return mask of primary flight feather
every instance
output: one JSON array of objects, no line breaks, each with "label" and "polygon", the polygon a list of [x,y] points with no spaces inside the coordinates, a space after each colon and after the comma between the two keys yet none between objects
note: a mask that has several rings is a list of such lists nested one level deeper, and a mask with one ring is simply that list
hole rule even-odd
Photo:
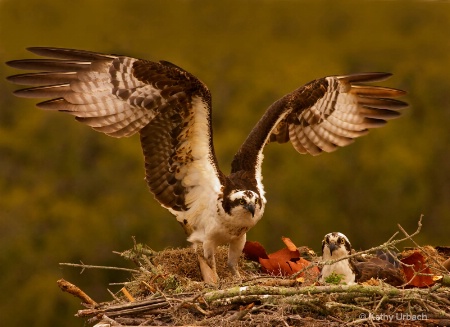
[{"label": "primary flight feather", "polygon": [[27,50],[50,59],[29,59],[9,61],[8,65],[16,68],[41,72],[16,75],[8,77],[9,82],[33,87],[15,91],[15,96],[31,98],[49,98],[50,100],[38,103],[39,108],[65,112],[75,116],[77,120],[98,131],[114,137],[124,137],[139,133],[145,161],[145,171],[147,184],[158,202],[174,214],[187,233],[189,242],[203,244],[204,257],[215,273],[216,269],[214,255],[217,245],[229,244],[228,267],[238,276],[237,263],[246,239],[246,232],[262,218],[266,202],[261,173],[264,146],[270,142],[284,143],[290,141],[298,152],[316,155],[324,151],[328,153],[353,142],[355,138],[366,134],[369,129],[381,126],[388,120],[399,116],[399,110],[407,106],[404,102],[392,99],[406,93],[396,89],[358,84],[380,81],[391,76],[387,73],[367,73],[339,76],[331,76],[315,80],[282,97],[268,108],[234,156],[230,175],[226,176],[219,168],[212,140],[211,109],[211,94],[205,84],[184,69],[165,61],[155,62],[117,55],[110,55],[86,51],[60,48],[34,47]]}]

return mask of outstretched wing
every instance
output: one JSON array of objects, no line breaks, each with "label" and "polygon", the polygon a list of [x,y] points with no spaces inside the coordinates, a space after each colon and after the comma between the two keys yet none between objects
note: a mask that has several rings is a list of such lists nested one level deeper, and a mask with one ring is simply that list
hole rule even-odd
[{"label": "outstretched wing", "polygon": [[392,98],[404,95],[404,91],[391,88],[354,84],[380,81],[388,78],[392,74],[384,73],[363,73],[343,76],[332,76],[313,81],[285,96],[270,106],[250,134],[237,153],[232,164],[232,172],[245,171],[251,171],[262,188],[260,175],[263,147],[270,142],[284,143],[290,141],[296,150],[300,153],[308,153],[312,155],[317,155],[323,152],[332,152],[338,148],[352,143],[354,139],[368,133],[369,129],[383,126],[390,119],[397,118],[400,114],[399,110],[406,107],[407,103]]},{"label": "outstretched wing", "polygon": [[11,82],[22,85],[41,85],[36,87],[19,90],[14,93],[19,97],[52,98],[36,105],[40,108],[61,111],[74,115],[77,120],[92,127],[96,130],[115,137],[125,137],[140,132],[142,146],[145,157],[146,179],[150,189],[160,203],[174,213],[190,210],[196,200],[201,202],[213,193],[219,193],[222,174],[218,168],[212,141],[211,124],[211,100],[209,91],[205,85],[191,74],[176,66],[167,62],[153,62],[123,56],[109,55],[79,50],[35,47],[28,50],[34,53],[52,59],[31,59],[11,61],[6,64],[19,69],[36,70],[44,72],[17,75],[7,78]]}]

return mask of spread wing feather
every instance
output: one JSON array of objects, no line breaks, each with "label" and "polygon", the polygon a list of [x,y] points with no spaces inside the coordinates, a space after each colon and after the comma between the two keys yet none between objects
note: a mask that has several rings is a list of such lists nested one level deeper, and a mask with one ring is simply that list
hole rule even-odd
[{"label": "spread wing feather", "polygon": [[[403,91],[384,87],[370,86],[359,86],[351,83],[358,82],[372,82],[382,80],[390,76],[390,74],[378,73],[367,73],[342,76],[327,77],[304,86],[305,91],[298,90],[291,95],[291,108],[282,123],[287,124],[289,138],[277,138],[277,125],[273,130],[269,140],[284,142],[290,140],[296,150],[301,153],[316,155],[324,151],[329,152],[335,151],[339,147],[347,145],[353,142],[355,138],[367,134],[369,129],[383,126],[387,120],[396,118],[400,115],[399,111],[408,105],[402,101],[391,99],[404,94]],[[302,102],[296,98],[300,95],[304,97],[313,97],[309,106],[301,106]],[[313,88],[321,87],[323,92],[322,96],[314,98]]]},{"label": "spread wing feather", "polygon": [[7,80],[20,85],[30,85],[35,87],[15,91],[16,96],[34,98],[51,98],[36,105],[42,109],[62,111],[75,116],[77,120],[101,132],[114,137],[127,137],[139,132],[145,159],[146,180],[156,199],[165,207],[174,213],[188,211],[195,206],[201,209],[202,203],[214,193],[219,194],[223,175],[218,168],[212,142],[211,123],[211,104],[210,93],[206,86],[191,74],[176,66],[167,62],[153,62],[123,56],[109,55],[79,50],[37,47],[28,49],[34,53],[52,59],[28,59],[7,62],[10,66],[21,69],[40,71],[12,76]]},{"label": "spread wing feather", "polygon": [[262,152],[265,145],[270,142],[284,143],[289,141],[298,152],[317,155],[323,152],[330,152],[352,143],[354,139],[368,133],[369,129],[383,126],[387,120],[399,117],[401,109],[407,107],[406,103],[392,98],[404,95],[405,91],[384,87],[353,84],[381,81],[387,79],[392,74],[384,73],[365,73],[341,76],[331,76],[313,81],[285,96],[269,107],[254,128],[235,156],[232,165],[232,174],[242,170],[251,172],[261,187],[261,174]]}]

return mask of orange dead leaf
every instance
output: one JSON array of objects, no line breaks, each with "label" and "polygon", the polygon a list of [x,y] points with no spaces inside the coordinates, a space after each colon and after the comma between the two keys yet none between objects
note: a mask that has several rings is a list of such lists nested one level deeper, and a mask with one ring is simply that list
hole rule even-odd
[{"label": "orange dead leaf", "polygon": [[402,266],[407,281],[411,281],[407,284],[410,286],[417,287],[427,287],[432,285],[436,282],[433,279],[432,272],[427,263],[426,262],[427,260],[420,251],[416,250],[408,253],[408,255],[401,259],[401,262],[405,264],[411,266]]},{"label": "orange dead leaf", "polygon": [[[271,254],[267,254],[264,248],[260,243],[247,241],[243,251],[247,259],[256,261],[260,263],[262,271],[269,274],[286,276],[291,275],[303,269],[308,266],[310,262],[300,257],[300,253],[294,243],[287,237],[281,238],[287,247]],[[316,277],[320,272],[318,267],[314,267],[306,271],[309,276]],[[302,273],[299,277],[305,276]]]},{"label": "orange dead leaf", "polygon": [[285,244],[287,248],[291,251],[298,251],[296,246],[295,245],[291,240],[292,239],[283,236],[282,239],[282,240]]},{"label": "orange dead leaf", "polygon": [[[267,259],[260,258],[259,261],[261,263],[263,272],[270,274],[288,276],[300,271],[309,265],[310,265],[310,262],[298,256],[293,255],[292,251],[288,251],[287,247],[272,254],[269,254],[269,258]],[[318,275],[320,270],[317,267],[312,267],[308,272],[309,274]],[[304,274],[299,275],[304,277]]]},{"label": "orange dead leaf", "polygon": [[259,258],[259,261],[262,266],[262,270],[267,273],[277,275],[290,275],[296,272],[296,262],[299,258],[298,252],[292,251],[291,252],[288,248],[284,248],[274,253],[269,254],[267,259]]}]

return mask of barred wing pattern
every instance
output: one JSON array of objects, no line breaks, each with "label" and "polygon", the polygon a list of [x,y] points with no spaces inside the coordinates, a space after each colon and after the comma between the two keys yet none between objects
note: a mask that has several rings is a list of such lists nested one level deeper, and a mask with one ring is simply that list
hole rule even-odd
[{"label": "barred wing pattern", "polygon": [[383,126],[388,120],[400,117],[400,110],[407,107],[407,103],[392,98],[404,95],[405,91],[384,87],[353,84],[381,81],[388,78],[392,74],[384,73],[364,73],[341,76],[332,76],[316,80],[298,89],[285,97],[287,112],[284,118],[275,125],[270,134],[268,141],[283,143],[289,141],[299,153],[307,153],[313,155],[317,155],[323,152],[330,152],[352,143],[354,139],[368,133],[369,129]]},{"label": "barred wing pattern", "polygon": [[209,91],[205,85],[192,75],[180,68],[168,62],[152,62],[124,56],[107,55],[85,51],[68,49],[35,47],[28,50],[33,53],[53,59],[31,59],[11,61],[7,64],[18,69],[37,70],[42,72],[17,75],[8,78],[11,82],[22,85],[41,85],[36,87],[15,91],[16,96],[35,98],[52,98],[38,104],[40,108],[65,112],[75,116],[77,120],[101,132],[114,137],[125,137],[140,132],[142,146],[145,157],[146,179],[150,189],[161,204],[176,215],[196,206],[199,211],[210,203],[203,203],[213,194],[219,194],[222,175],[218,168],[212,143],[211,122],[211,100]]}]

